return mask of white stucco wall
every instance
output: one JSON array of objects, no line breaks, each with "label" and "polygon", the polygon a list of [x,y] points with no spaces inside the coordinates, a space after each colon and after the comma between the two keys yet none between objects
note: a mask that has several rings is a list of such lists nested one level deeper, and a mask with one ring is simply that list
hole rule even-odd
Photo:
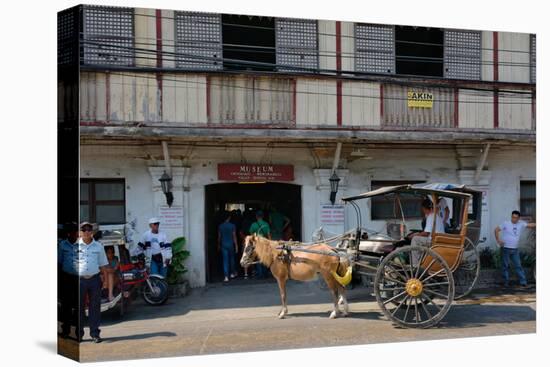
[{"label": "white stucco wall", "polygon": [[[331,159],[324,157],[320,162],[323,169],[315,170],[314,160],[310,151],[304,148],[275,148],[266,154],[266,147],[241,149],[228,147],[190,148],[181,146],[171,146],[172,167],[188,166],[188,177],[183,179],[183,187],[175,192],[175,202],[183,205],[184,225],[181,231],[169,231],[169,238],[184,235],[188,240],[188,249],[192,253],[186,264],[189,271],[187,276],[192,286],[204,286],[206,277],[205,258],[205,185],[217,183],[217,163],[238,163],[242,158],[251,163],[294,164],[295,179],[292,183],[302,186],[302,241],[309,241],[314,230],[320,226],[319,205],[329,203],[328,175]],[[476,163],[480,155],[479,149],[474,149],[471,157],[457,156],[457,151],[451,147],[436,149],[400,149],[396,148],[369,149],[366,154],[371,159],[362,159],[341,163],[345,167],[337,172],[343,178],[337,200],[343,195],[353,195],[368,191],[373,180],[424,180],[428,182],[457,182],[474,172]],[[164,198],[150,172],[149,166],[161,167],[163,163],[160,145],[135,148],[126,147],[110,148],[84,145],[81,149],[81,176],[88,178],[126,178],[126,211],[127,221],[136,220],[136,228],[138,235],[148,228],[147,221],[150,216],[155,215]],[[492,147],[482,177],[488,190],[488,207],[483,219],[482,237],[487,236],[486,246],[494,246],[494,238],[492,234],[494,227],[509,217],[512,210],[519,208],[520,180],[535,180],[535,152],[533,147]],[[367,201],[362,201],[361,206],[364,227],[376,230],[383,230],[385,221],[371,221]],[[326,228],[331,231],[341,231],[352,228],[356,225],[355,213],[351,207],[346,208],[345,226]],[[270,157],[270,162],[265,162],[266,157]]]}]

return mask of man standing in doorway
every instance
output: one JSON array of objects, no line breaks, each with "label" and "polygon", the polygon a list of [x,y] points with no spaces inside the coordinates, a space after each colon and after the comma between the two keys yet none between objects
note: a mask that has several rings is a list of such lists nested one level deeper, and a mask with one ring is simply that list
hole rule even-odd
[{"label": "man standing in doorway", "polygon": [[91,338],[94,343],[101,343],[99,324],[100,326],[101,304],[101,283],[100,272],[106,275],[105,270],[108,263],[105,251],[102,245],[93,239],[93,227],[91,223],[83,221],[80,225],[80,239],[78,243],[78,271],[80,286],[80,304],[79,302],[80,314],[78,332],[77,336],[80,342],[84,334],[83,322],[85,315],[85,305],[86,296],[88,297],[89,325]]},{"label": "man standing in doorway", "polygon": [[270,218],[272,237],[273,240],[282,240],[284,231],[290,223],[290,219],[280,212],[278,210],[274,205],[271,210]]},{"label": "man standing in doorway", "polygon": [[521,213],[515,209],[512,213],[510,221],[506,221],[495,228],[495,236],[497,243],[502,249],[502,274],[505,288],[509,286],[509,273],[508,268],[511,260],[515,271],[519,279],[520,285],[522,287],[527,287],[527,282],[526,277],[523,269],[521,263],[518,246],[520,235],[524,228],[536,228],[536,223],[529,223],[520,220]]},{"label": "man standing in doorway", "polygon": [[[251,235],[254,234],[261,236],[265,238],[271,239],[271,233],[269,224],[263,220],[263,211],[259,210],[256,213],[256,221],[251,226],[249,232]],[[256,264],[257,278],[265,278],[267,274],[267,270],[265,266],[260,263]]]},{"label": "man standing in doorway", "polygon": [[159,231],[160,221],[158,218],[154,217],[149,220],[149,225],[150,229],[143,234],[142,240],[138,245],[145,253],[145,255],[151,259],[150,266],[151,274],[156,274],[166,278],[167,274],[168,266],[169,265],[172,257],[171,244],[167,241],[167,237],[165,233]]},{"label": "man standing in doorway", "polygon": [[225,219],[223,223],[218,226],[218,251],[222,252],[223,267],[224,275],[224,282],[228,282],[230,276],[233,280],[237,275],[235,268],[235,255],[238,251],[236,232],[236,226],[231,222],[232,216],[230,212],[224,212]]}]

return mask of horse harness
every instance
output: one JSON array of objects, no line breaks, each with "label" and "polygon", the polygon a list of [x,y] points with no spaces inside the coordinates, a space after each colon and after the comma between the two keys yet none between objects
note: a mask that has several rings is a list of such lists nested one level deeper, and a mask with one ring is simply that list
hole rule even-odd
[{"label": "horse harness", "polygon": [[[290,270],[290,265],[293,263],[305,263],[313,261],[307,258],[296,256],[293,252],[293,247],[292,249],[293,244],[300,244],[300,242],[292,241],[279,241],[280,246],[276,248],[281,250],[277,256],[277,259],[287,265]],[[295,250],[299,252],[302,250]],[[314,252],[312,251],[306,251],[309,252]]]}]

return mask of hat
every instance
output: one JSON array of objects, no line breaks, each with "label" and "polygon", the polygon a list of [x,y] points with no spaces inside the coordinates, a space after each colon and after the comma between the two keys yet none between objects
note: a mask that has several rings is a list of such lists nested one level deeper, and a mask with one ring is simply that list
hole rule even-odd
[{"label": "hat", "polygon": [[150,217],[149,224],[160,223],[160,220],[158,218],[154,217],[152,217],[151,219]]},{"label": "hat", "polygon": [[85,221],[83,222],[81,222],[79,228],[82,229],[82,227],[86,226],[90,226],[93,230],[93,224],[89,222]]}]

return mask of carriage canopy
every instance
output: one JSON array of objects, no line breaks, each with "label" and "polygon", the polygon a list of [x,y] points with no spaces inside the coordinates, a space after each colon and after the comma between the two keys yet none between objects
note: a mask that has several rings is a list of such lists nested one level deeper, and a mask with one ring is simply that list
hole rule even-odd
[{"label": "carriage canopy", "polygon": [[473,197],[470,193],[450,190],[461,190],[466,188],[462,185],[436,183],[434,184],[423,184],[390,186],[384,187],[358,195],[341,198],[345,202],[392,194],[402,193],[422,195],[430,195],[434,194],[438,196],[442,196],[446,197],[464,199]]}]

